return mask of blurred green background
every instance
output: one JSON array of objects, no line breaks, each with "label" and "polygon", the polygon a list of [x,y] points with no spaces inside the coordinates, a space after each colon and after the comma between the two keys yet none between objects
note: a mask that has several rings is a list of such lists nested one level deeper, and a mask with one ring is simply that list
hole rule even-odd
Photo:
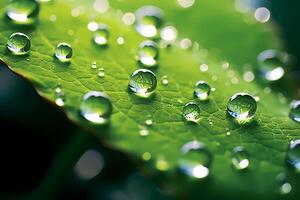
[{"label": "blurred green background", "polygon": [[[116,151],[107,148],[90,135],[83,133],[67,119],[61,111],[38,96],[30,84],[7,69],[4,64],[0,64],[0,122],[2,127],[0,144],[1,154],[0,179],[1,184],[0,191],[0,199],[40,199],[45,196],[49,199],[129,199],[173,199],[171,190],[162,192],[153,182],[139,173],[128,156]],[[292,74],[299,83],[299,75],[300,41],[299,37],[300,33],[300,1],[294,0],[258,0],[250,2],[254,7],[265,6],[269,8],[273,19],[276,23],[286,51],[296,57]],[[86,169],[91,165],[100,166],[93,174],[87,174],[83,171],[78,171],[79,159],[86,159]],[[97,175],[92,180],[93,175]]]}]

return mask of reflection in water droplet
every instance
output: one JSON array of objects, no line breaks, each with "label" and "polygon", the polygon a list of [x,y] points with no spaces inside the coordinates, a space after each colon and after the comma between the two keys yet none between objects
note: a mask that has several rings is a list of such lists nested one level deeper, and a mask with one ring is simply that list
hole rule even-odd
[{"label": "reflection in water droplet", "polygon": [[178,3],[181,7],[186,8],[193,6],[195,2],[195,0],[177,0]]},{"label": "reflection in water droplet", "polygon": [[192,142],[185,143],[181,149],[182,156],[179,159],[179,168],[182,173],[191,177],[197,178],[199,179],[207,177],[209,174],[209,169],[212,161],[212,157],[211,153],[207,150],[203,144],[197,141],[192,141]]},{"label": "reflection in water droplet", "polygon": [[289,145],[286,160],[288,165],[294,169],[295,169],[296,172],[300,172],[300,139],[299,139],[292,141]]},{"label": "reflection in water droplet", "polygon": [[188,103],[183,107],[182,114],[186,121],[191,122],[198,123],[200,119],[200,110],[199,106],[196,103],[190,102]]},{"label": "reflection in water droplet", "polygon": [[257,103],[254,98],[250,95],[245,93],[237,93],[231,97],[227,105],[227,110],[228,114],[238,120],[248,120],[252,118],[255,114],[257,107]]},{"label": "reflection in water droplet", "polygon": [[209,84],[207,82],[203,81],[198,81],[195,85],[194,90],[194,94],[197,98],[201,100],[205,100],[208,99],[208,98],[210,94],[211,88]]},{"label": "reflection in water droplet", "polygon": [[148,97],[153,93],[156,88],[157,84],[157,80],[155,74],[149,70],[145,69],[138,69],[140,70],[136,70],[130,77],[129,82],[129,89],[137,95],[143,97]]},{"label": "reflection in water droplet", "polygon": [[65,43],[62,43],[58,44],[55,50],[55,56],[59,61],[64,62],[69,62],[73,54],[73,52],[72,48],[69,44]]},{"label": "reflection in water droplet", "polygon": [[159,30],[163,23],[163,12],[158,8],[154,6],[144,6],[140,8],[135,12],[136,20],[136,24],[135,22],[136,29],[138,33],[145,37],[151,38],[155,37],[158,33]]},{"label": "reflection in water droplet", "polygon": [[125,13],[124,14],[122,17],[122,20],[125,25],[131,25],[135,23],[135,15],[133,13],[129,12]]},{"label": "reflection in water droplet", "polygon": [[177,29],[175,27],[171,26],[167,26],[163,28],[162,28],[160,33],[161,39],[165,41],[168,44],[172,44],[176,41],[177,35]]},{"label": "reflection in water droplet", "polygon": [[77,176],[82,179],[87,180],[89,180],[95,177],[100,173],[103,168],[105,164],[105,162],[103,156],[95,150],[91,149],[90,149],[83,154],[76,164],[74,168],[74,170]]},{"label": "reflection in water droplet", "polygon": [[256,9],[254,15],[255,18],[258,22],[265,23],[269,21],[271,15],[270,11],[266,8],[264,7],[260,7]]},{"label": "reflection in water droplet", "polygon": [[139,49],[138,48],[138,53],[137,57],[139,62],[144,66],[148,67],[152,67],[157,66],[158,62],[159,55],[159,51],[158,47],[156,43],[152,41],[145,41],[141,43]]},{"label": "reflection in water droplet", "polygon": [[31,44],[30,40],[27,35],[26,35],[22,33],[13,33],[8,40],[7,44],[7,48],[14,54],[16,55],[20,55],[27,54],[30,50]]},{"label": "reflection in water droplet", "polygon": [[290,109],[289,117],[295,121],[300,122],[300,102],[299,100],[295,100],[291,102]]},{"label": "reflection in water droplet", "polygon": [[108,25],[102,24],[98,24],[98,27],[97,28],[95,32],[94,30],[94,37],[93,39],[96,44],[100,46],[106,46],[108,44],[108,40],[110,35],[109,30],[107,26]]},{"label": "reflection in water droplet", "polygon": [[105,76],[105,72],[104,68],[100,68],[98,74],[99,77],[102,78]]},{"label": "reflection in water droplet", "polygon": [[234,167],[238,170],[242,170],[248,168],[249,164],[248,154],[244,149],[243,147],[239,146],[237,147],[235,147],[232,152],[232,160],[231,160]]},{"label": "reflection in water droplet", "polygon": [[110,117],[112,113],[112,106],[111,102],[106,94],[96,91],[90,91],[83,96],[83,100],[80,106],[80,114],[87,120],[94,123],[99,124],[104,124],[108,122]]},{"label": "reflection in water droplet", "polygon": [[286,64],[284,62],[284,54],[275,50],[271,50],[266,50],[260,53],[258,57],[259,69],[260,73],[262,77],[269,81],[274,81],[278,80],[283,77],[284,73],[285,73],[284,69],[286,68]]},{"label": "reflection in water droplet", "polygon": [[6,14],[13,22],[20,24],[31,24],[35,22],[37,17],[39,13],[39,4],[37,1],[33,0],[11,0],[8,5],[7,7]]}]

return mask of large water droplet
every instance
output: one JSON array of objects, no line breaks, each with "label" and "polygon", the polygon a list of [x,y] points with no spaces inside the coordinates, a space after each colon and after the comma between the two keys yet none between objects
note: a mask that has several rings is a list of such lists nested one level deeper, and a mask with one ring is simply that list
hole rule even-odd
[{"label": "large water droplet", "polygon": [[22,33],[15,33],[11,35],[7,43],[7,47],[13,54],[20,55],[27,54],[30,50],[31,44],[30,40],[27,35],[26,35]]},{"label": "large water droplet", "polygon": [[199,106],[195,103],[194,102],[190,102],[188,103],[183,107],[182,114],[183,116],[187,121],[197,123],[200,119],[200,110]]},{"label": "large water droplet", "polygon": [[288,165],[293,168],[298,172],[300,172],[300,139],[299,139],[292,141],[289,145],[286,160]]},{"label": "large water droplet", "polygon": [[290,109],[289,117],[295,121],[300,122],[300,102],[299,100],[295,100],[291,102]]},{"label": "large water droplet", "polygon": [[260,53],[258,57],[258,61],[260,74],[262,77],[268,81],[274,81],[278,80],[283,77],[283,76],[285,72],[286,64],[284,61],[284,53],[279,52],[271,49],[272,50],[266,50]]},{"label": "large water droplet", "polygon": [[73,54],[73,52],[72,48],[69,44],[65,43],[62,43],[58,44],[55,50],[55,56],[59,61],[64,62],[69,62]]},{"label": "large water droplet", "polygon": [[208,99],[211,89],[210,85],[207,82],[203,81],[198,81],[195,85],[194,91],[194,95],[200,99],[200,100],[204,100]]},{"label": "large water droplet", "polygon": [[14,22],[20,24],[31,24],[35,22],[38,14],[39,12],[39,4],[37,1],[33,0],[11,0],[7,7],[6,15]]},{"label": "large water droplet", "polygon": [[155,74],[149,70],[145,69],[138,69],[140,70],[136,70],[130,77],[129,82],[129,89],[137,95],[143,97],[147,97],[153,93],[156,88],[157,84],[157,80]]},{"label": "large water droplet", "polygon": [[246,169],[249,165],[248,153],[245,151],[243,147],[239,146],[238,146],[234,148],[232,152],[232,160],[231,160],[233,165],[237,170],[241,170]]},{"label": "large water droplet", "polygon": [[158,34],[159,28],[162,26],[163,22],[163,13],[159,8],[152,6],[144,6],[140,8],[135,12],[136,19],[136,23],[135,24],[137,32],[142,35],[142,36],[151,38],[156,36]]},{"label": "large water droplet", "polygon": [[108,25],[102,24],[98,24],[98,28],[97,29],[94,33],[94,37],[93,39],[96,44],[100,46],[106,46],[108,44],[108,40],[110,35],[109,30],[107,26]]},{"label": "large water droplet", "polygon": [[199,179],[204,178],[209,175],[209,169],[212,161],[212,157],[211,153],[207,150],[203,144],[197,141],[192,141],[192,142],[185,143],[181,149],[181,151],[182,155],[179,160],[179,168],[181,172],[191,177],[194,177]]},{"label": "large water droplet", "polygon": [[83,96],[83,100],[80,106],[80,112],[83,117],[89,121],[98,124],[104,124],[108,122],[110,117],[112,113],[112,104],[107,95],[101,92],[95,91],[90,91]]},{"label": "large water droplet", "polygon": [[137,55],[138,60],[143,66],[148,67],[152,67],[157,66],[158,63],[159,51],[158,47],[156,43],[152,41],[145,41],[141,43],[139,48],[138,51],[138,57]]},{"label": "large water droplet", "polygon": [[257,107],[257,103],[255,99],[255,98],[248,94],[244,93],[237,93],[231,97],[227,105],[227,113],[238,120],[247,120],[252,118],[255,114]]}]

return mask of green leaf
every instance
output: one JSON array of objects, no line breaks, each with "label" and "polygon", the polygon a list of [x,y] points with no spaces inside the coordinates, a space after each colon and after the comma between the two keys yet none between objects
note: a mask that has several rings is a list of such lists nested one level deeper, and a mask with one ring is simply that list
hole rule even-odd
[{"label": "green leaf", "polygon": [[[299,125],[288,118],[289,107],[286,103],[282,104],[276,93],[266,94],[263,86],[254,82],[248,83],[243,81],[241,64],[254,64],[258,52],[270,48],[278,48],[279,44],[270,33],[269,27],[256,24],[248,24],[243,21],[242,16],[234,11],[231,1],[202,1],[189,10],[183,10],[174,3],[157,1],[152,3],[161,6],[166,13],[167,23],[176,25],[181,37],[187,36],[199,42],[201,46],[200,50],[183,50],[177,44],[167,49],[161,49],[160,54],[159,67],[155,72],[159,81],[154,98],[148,100],[139,98],[127,92],[128,80],[131,73],[138,68],[135,58],[137,48],[144,39],[135,32],[133,27],[125,26],[121,20],[122,14],[113,10],[104,14],[94,12],[91,1],[69,1],[57,0],[53,3],[43,4],[37,26],[31,27],[13,25],[4,16],[6,1],[0,2],[0,57],[11,70],[30,80],[40,95],[52,102],[56,101],[55,88],[61,84],[66,100],[63,109],[71,120],[98,136],[106,143],[111,146],[127,152],[135,158],[142,168],[152,175],[164,186],[183,198],[188,199],[203,197],[216,198],[245,198],[252,199],[254,195],[263,198],[280,198],[278,194],[279,186],[275,176],[286,171],[284,160],[288,142],[298,136]],[[213,156],[211,172],[208,180],[199,181],[187,179],[177,174],[178,161],[181,145],[192,140],[198,140],[204,143]],[[110,125],[106,127],[92,125],[79,116],[79,108],[83,95],[90,90],[104,91],[110,96],[114,109]],[[256,115],[250,124],[239,124],[226,115],[226,107],[229,97],[238,92],[247,92],[260,98]],[[204,80],[217,90],[210,95],[209,101],[197,102],[201,109],[201,120],[197,126],[186,123],[183,119],[181,113],[184,104],[193,100],[193,85],[199,80]],[[29,56],[14,56],[5,48],[8,36],[17,31],[25,32],[31,39],[32,47]],[[92,33],[88,31],[87,25],[90,20],[95,20],[106,24],[110,27],[111,35],[108,48],[99,48],[92,43]],[[243,173],[234,170],[231,164],[231,152],[234,147],[243,145],[250,155],[250,168]],[[69,65],[58,62],[53,56],[55,47],[59,42],[67,42],[73,47],[74,55]],[[132,10],[145,3],[143,1],[118,3],[112,2],[114,9]],[[139,135],[140,126],[144,124],[149,114],[153,117],[153,125],[149,127],[150,135],[144,138]],[[91,68],[91,63],[95,62],[105,69],[105,78],[99,78],[96,70]],[[230,69],[224,70],[221,66],[223,59],[230,60]],[[150,162],[142,161],[143,152],[149,152],[152,156]],[[207,63],[209,67],[208,72],[201,72],[198,67],[202,63]],[[293,185],[295,195],[299,192],[296,188],[297,184],[292,174],[289,179]],[[80,10],[81,14],[77,17],[71,17],[71,10],[75,8]],[[116,38],[122,36],[126,39],[123,46],[117,45]],[[165,74],[169,77],[169,85],[163,85],[160,81]],[[238,84],[233,84],[230,80],[234,77],[238,80]],[[56,16],[56,22],[49,20],[52,15]],[[201,45],[209,50],[207,56]],[[168,164],[160,167],[158,161]],[[166,172],[161,173],[157,171],[167,168]],[[231,135],[225,135],[229,130]]]}]

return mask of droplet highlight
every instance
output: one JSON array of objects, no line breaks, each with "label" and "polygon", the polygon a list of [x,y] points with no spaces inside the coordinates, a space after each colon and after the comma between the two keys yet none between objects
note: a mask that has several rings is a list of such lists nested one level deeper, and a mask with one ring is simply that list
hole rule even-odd
[{"label": "droplet highlight", "polygon": [[203,81],[199,81],[195,84],[194,91],[194,96],[201,100],[207,100],[209,96],[211,91],[211,87],[210,86],[207,82]]}]

